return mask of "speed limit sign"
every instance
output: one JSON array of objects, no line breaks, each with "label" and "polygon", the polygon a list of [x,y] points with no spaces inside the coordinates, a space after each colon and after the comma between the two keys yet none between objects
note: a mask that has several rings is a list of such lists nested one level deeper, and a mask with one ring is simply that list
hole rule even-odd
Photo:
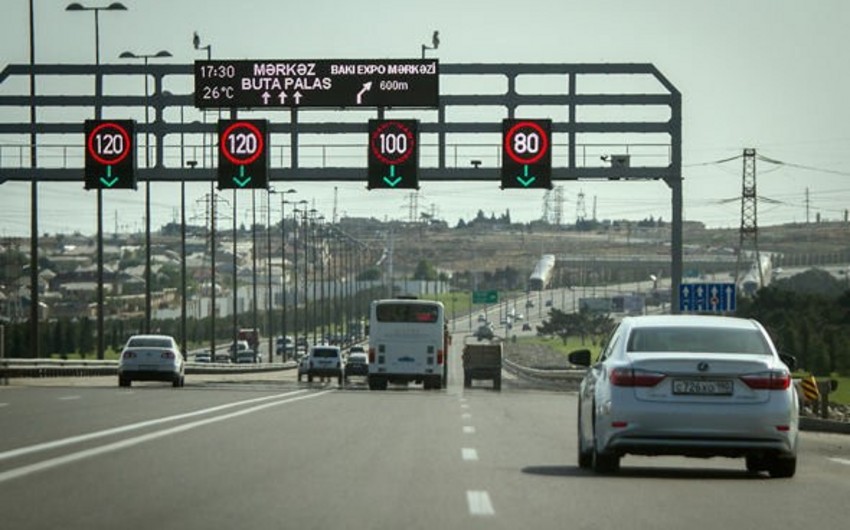
[{"label": "speed limit sign", "polygon": [[527,120],[505,119],[503,123],[502,164],[501,179],[503,188],[540,188],[551,189],[551,120]]},{"label": "speed limit sign", "polygon": [[418,120],[369,120],[368,172],[368,188],[411,189],[418,189]]},{"label": "speed limit sign", "polygon": [[84,177],[85,189],[113,189],[117,188],[130,189],[136,189],[135,170],[136,166],[135,145],[135,122],[131,120],[86,120],[84,125],[85,143],[85,173]]},{"label": "speed limit sign", "polygon": [[267,120],[221,120],[218,125],[219,139],[218,189],[248,189],[267,188],[268,181],[267,128]]}]

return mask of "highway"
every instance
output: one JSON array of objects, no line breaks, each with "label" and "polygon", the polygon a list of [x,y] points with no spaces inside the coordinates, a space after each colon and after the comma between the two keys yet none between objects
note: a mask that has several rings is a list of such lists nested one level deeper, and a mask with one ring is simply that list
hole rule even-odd
[{"label": "highway", "polygon": [[426,392],[414,386],[373,393],[356,380],[345,389],[333,384],[297,383],[294,372],[190,378],[182,390],[158,383],[141,383],[120,390],[113,378],[19,382],[0,389],[0,526],[5,529],[61,529],[142,528],[179,529],[438,529],[597,528],[697,529],[774,527],[807,528],[841,528],[847,523],[846,499],[850,498],[850,440],[846,436],[804,432],[797,476],[784,481],[746,474],[743,460],[625,457],[620,475],[599,476],[576,466],[576,395],[539,389],[506,375],[502,393],[493,392],[485,382],[464,391],[459,367],[459,335],[454,341],[448,390]]}]

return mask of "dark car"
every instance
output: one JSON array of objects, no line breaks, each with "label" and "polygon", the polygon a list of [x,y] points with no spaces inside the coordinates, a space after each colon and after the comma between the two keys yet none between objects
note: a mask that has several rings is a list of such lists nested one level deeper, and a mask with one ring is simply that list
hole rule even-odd
[{"label": "dark car", "polygon": [[347,382],[349,376],[368,376],[369,373],[368,358],[365,353],[350,353],[345,366],[344,377]]}]

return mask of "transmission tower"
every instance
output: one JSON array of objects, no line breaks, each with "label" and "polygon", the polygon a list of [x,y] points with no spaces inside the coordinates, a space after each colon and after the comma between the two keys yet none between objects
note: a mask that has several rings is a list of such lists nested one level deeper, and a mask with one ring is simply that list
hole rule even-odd
[{"label": "transmission tower", "polygon": [[563,205],[564,201],[563,186],[557,186],[554,190],[554,226],[561,226],[563,223]]},{"label": "transmission tower", "polygon": [[544,193],[543,200],[543,212],[541,220],[545,222],[550,222],[551,203],[552,197],[551,199],[552,191],[548,190]]},{"label": "transmission tower", "polygon": [[583,191],[580,191],[577,196],[576,209],[576,220],[578,224],[586,220],[587,212],[586,214],[585,196]]},{"label": "transmission tower", "polygon": [[764,281],[758,242],[757,202],[756,181],[756,149],[748,148],[743,151],[743,165],[741,211],[741,223],[739,233],[739,245],[737,254],[736,273],[736,281],[741,282],[741,262],[747,250],[751,250],[755,258],[755,263],[758,270],[760,287],[764,285]]}]

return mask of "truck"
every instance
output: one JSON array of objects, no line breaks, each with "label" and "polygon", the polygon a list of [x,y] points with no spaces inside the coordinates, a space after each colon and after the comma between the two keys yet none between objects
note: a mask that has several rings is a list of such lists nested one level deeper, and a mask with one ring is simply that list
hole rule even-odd
[{"label": "truck", "polygon": [[502,352],[502,342],[478,343],[469,342],[469,335],[464,342],[462,357],[464,374],[464,388],[471,388],[473,380],[492,380],[494,390],[501,391]]},{"label": "truck", "polygon": [[255,351],[255,352],[259,351],[260,341],[260,330],[257,328],[242,328],[238,330],[238,335],[237,339],[247,341],[251,349]]}]

